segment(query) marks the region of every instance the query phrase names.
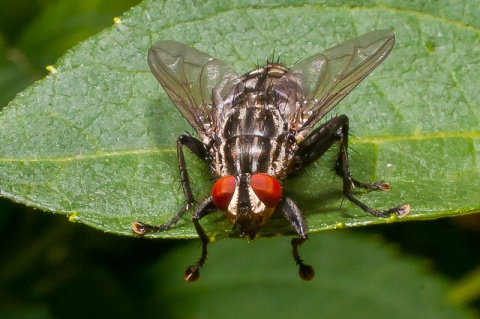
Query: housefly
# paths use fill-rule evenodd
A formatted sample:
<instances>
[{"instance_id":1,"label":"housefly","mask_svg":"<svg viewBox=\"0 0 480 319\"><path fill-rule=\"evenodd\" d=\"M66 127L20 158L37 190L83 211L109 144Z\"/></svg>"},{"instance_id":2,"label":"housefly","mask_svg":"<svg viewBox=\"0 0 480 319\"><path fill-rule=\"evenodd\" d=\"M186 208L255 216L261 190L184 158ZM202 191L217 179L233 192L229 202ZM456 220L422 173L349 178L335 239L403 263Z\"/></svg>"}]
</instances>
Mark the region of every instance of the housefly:
<instances>
[{"instance_id":1,"label":"housefly","mask_svg":"<svg viewBox=\"0 0 480 319\"><path fill-rule=\"evenodd\" d=\"M343 179L343 196L361 209L375 216L385 216L394 213L402 218L410 212L410 205L403 205L383 210L377 210L366 205L353 195L352 188L358 187L370 190L389 190L390 186L382 180L366 184L351 177L348 155L348 141L349 121L346 115L337 116L316 127L315 126L322 118L388 56L394 44L394 35L389 29L371 32L300 61L289 68L272 61L240 77L225 63L203 52L174 41L159 41L152 46L148 54L148 63L153 73L177 108L196 131L200 139L187 135L180 135L177 141L177 152L181 183L187 202L170 221L159 226L136 222L132 224L133 231L138 234L164 231L172 227L195 202L193 197L183 151L184 146L208 164L215 179L210 196L202 201L195 209L192 220L202 243L201 257L194 265L187 267L184 280L192 282L199 278L199 271L206 261L209 238L199 221L205 216L216 211L222 211L242 235L252 239L275 211L284 216L298 236L291 241L294 260L299 267L299 276L305 280L311 280L315 276L313 267L303 262L297 250L308 238L306 222L295 202L283 193L281 183L290 174L299 172L319 158L334 144L340 145L334 171Z\"/></svg>"}]
</instances>

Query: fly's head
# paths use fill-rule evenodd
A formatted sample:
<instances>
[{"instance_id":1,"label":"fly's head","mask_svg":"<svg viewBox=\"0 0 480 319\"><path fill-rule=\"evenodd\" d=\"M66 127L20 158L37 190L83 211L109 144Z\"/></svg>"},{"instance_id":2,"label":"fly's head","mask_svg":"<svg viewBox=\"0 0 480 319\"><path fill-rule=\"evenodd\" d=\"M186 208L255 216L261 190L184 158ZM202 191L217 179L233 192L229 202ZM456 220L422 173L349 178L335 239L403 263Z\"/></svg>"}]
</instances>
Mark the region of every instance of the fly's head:
<instances>
[{"instance_id":1,"label":"fly's head","mask_svg":"<svg viewBox=\"0 0 480 319\"><path fill-rule=\"evenodd\" d=\"M249 236L252 240L260 228L263 226L273 213L276 207L282 198L282 191L281 186L277 179L269 175L260 173L254 174L242 174L235 176L231 175L222 177L216 181L212 189L212 198L214 203L219 210L224 211L229 219L234 223L234 227L239 227L243 234Z\"/></svg>"}]
</instances>

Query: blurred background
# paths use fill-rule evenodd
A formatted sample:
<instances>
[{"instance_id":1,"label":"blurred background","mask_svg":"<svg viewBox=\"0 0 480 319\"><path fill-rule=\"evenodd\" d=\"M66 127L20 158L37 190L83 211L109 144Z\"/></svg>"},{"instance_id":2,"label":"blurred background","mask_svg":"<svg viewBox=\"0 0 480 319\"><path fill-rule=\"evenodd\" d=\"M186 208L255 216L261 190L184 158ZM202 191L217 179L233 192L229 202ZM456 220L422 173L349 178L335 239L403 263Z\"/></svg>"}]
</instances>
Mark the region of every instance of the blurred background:
<instances>
[{"instance_id":1,"label":"blurred background","mask_svg":"<svg viewBox=\"0 0 480 319\"><path fill-rule=\"evenodd\" d=\"M64 318L162 316L178 317L160 300L156 300L153 308L151 295L156 289L155 277L149 275L156 264L169 257L170 252L181 251L185 246L194 247L194 254L190 258L192 263L198 252L198 242L175 240L150 240L118 236L104 233L83 225L69 222L65 216L38 211L0 198L0 318ZM52 64L71 47L113 24L113 18L140 2L136 0L86 0L82 1L70 0L29 0L25 1L0 1L0 108L4 107L22 90L47 74L45 67ZM422 267L452 284L452 302L480 311L480 214L434 221L398 223L343 231L364 235L394 249L399 256L421 260ZM283 240L282 245L288 250L288 240ZM181 278L183 267L176 270Z\"/></svg>"}]
</instances>

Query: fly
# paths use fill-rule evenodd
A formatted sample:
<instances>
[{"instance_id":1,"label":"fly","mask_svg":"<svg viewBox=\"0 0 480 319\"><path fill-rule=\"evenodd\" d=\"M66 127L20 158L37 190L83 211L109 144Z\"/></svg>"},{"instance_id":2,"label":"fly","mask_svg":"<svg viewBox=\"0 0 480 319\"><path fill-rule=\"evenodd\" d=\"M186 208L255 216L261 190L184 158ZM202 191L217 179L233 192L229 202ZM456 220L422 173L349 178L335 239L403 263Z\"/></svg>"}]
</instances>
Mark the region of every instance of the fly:
<instances>
[{"instance_id":1,"label":"fly","mask_svg":"<svg viewBox=\"0 0 480 319\"><path fill-rule=\"evenodd\" d=\"M390 186L382 180L366 184L351 177L348 155L348 141L349 121L346 115L337 116L315 128L316 124L339 102L388 56L394 46L394 35L389 29L371 32L309 57L288 68L272 61L240 77L225 63L203 52L174 41L159 41L152 46L148 54L148 63L153 73L177 108L196 131L200 139L187 135L180 135L177 141L177 152L181 183L187 202L170 221L159 226L136 222L132 224L133 231L138 234L164 231L173 226L194 203L193 197L183 151L184 146L208 164L215 179L211 194L196 207L192 219L193 223L202 243L202 251L199 260L185 271L185 280L191 282L198 280L200 269L206 261L209 238L199 222L204 216L219 210L224 212L229 220L246 236L252 239L275 211L284 215L298 236L291 241L294 260L299 267L299 276L306 281L314 278L314 268L303 262L297 250L308 238L307 227L301 211L292 199L283 194L281 183L290 174L299 172L319 158L334 144L339 143L339 151L334 170L343 180L343 196L366 212L379 217L394 213L402 218L410 212L410 205L403 205L383 210L377 210L363 203L352 194L352 187L358 187L370 190L390 191Z\"/></svg>"}]
</instances>

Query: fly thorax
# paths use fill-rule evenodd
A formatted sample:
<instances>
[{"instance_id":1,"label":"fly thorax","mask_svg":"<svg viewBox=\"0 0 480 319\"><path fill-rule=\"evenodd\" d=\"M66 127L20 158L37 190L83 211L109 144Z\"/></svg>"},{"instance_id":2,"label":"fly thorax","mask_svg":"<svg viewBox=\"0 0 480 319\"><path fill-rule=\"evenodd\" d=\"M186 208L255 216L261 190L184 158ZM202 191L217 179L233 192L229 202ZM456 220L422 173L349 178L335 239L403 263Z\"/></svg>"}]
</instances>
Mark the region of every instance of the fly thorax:
<instances>
[{"instance_id":1,"label":"fly thorax","mask_svg":"<svg viewBox=\"0 0 480 319\"><path fill-rule=\"evenodd\" d=\"M281 175L281 171L289 160L285 142L285 123L278 109L271 105L264 105L258 104L248 104L234 110L226 119L219 136L218 152L212 153L212 157L214 160L215 170L219 176L261 172L277 177Z\"/></svg>"}]
</instances>

